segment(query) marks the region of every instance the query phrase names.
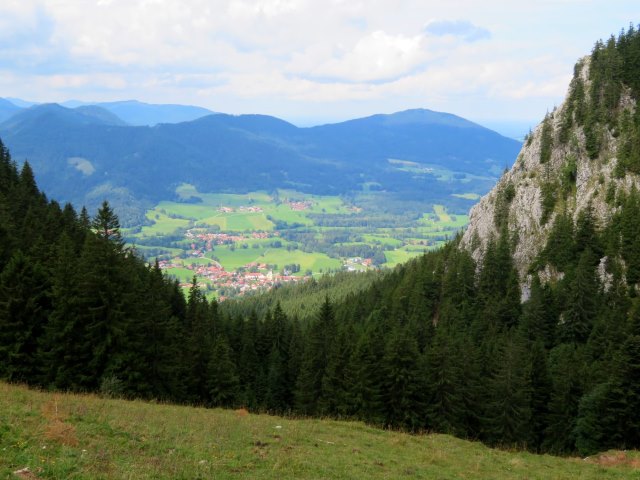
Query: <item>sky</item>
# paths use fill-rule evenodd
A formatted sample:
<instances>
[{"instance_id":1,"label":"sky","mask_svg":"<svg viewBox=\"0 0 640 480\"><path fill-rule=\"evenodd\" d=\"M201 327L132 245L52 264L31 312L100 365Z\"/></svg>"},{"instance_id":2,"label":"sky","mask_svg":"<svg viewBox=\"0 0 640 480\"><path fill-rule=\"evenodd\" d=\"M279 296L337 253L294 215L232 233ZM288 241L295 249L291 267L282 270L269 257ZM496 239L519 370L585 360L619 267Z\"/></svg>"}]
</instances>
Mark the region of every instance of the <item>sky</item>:
<instances>
[{"instance_id":1,"label":"sky","mask_svg":"<svg viewBox=\"0 0 640 480\"><path fill-rule=\"evenodd\" d=\"M135 99L151 103L173 103L197 105L228 114L259 113L278 116L299 125L310 125L414 108L425 108L453 113L488 126L533 125L564 98L576 60L590 52L595 42L640 21L640 1L548 0L509 1L475 0L96 0L0 0L0 97L15 97L38 102L60 102L72 99L91 102Z\"/></svg>"}]
</instances>

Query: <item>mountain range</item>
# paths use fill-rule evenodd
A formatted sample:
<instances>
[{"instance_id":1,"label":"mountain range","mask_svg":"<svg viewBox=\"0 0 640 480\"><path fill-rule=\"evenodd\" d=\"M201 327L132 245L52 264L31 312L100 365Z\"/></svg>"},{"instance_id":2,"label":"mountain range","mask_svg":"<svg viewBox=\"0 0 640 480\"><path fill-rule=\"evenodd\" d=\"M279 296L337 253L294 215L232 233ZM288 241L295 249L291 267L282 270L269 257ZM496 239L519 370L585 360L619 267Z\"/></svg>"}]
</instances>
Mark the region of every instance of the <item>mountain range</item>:
<instances>
[{"instance_id":1,"label":"mountain range","mask_svg":"<svg viewBox=\"0 0 640 480\"><path fill-rule=\"evenodd\" d=\"M183 183L193 184L201 191L243 192L287 188L319 194L341 194L366 190L387 191L403 199L445 199L455 208L466 210L470 201L450 196L456 193L485 193L492 186L502 169L510 164L520 148L520 143L455 115L422 109L410 110L389 115L376 115L335 124L301 128L272 116L211 114L190 121L142 126L129 125L131 118L145 115L144 110L124 116L118 115L136 104L122 102L106 105L83 105L71 108L56 104L42 104L16 110L3 101L0 110L9 116L0 125L0 136L19 162L28 159L34 169L38 181L53 198L94 207L107 197L125 219L154 202L174 197L176 187ZM125 208L135 212L124 213Z\"/></svg>"},{"instance_id":2,"label":"mountain range","mask_svg":"<svg viewBox=\"0 0 640 480\"><path fill-rule=\"evenodd\" d=\"M132 100L108 102L85 102L77 100L69 100L59 104L65 107L74 109L80 107L98 107L114 114L125 124L133 126L152 126L162 123L176 123L194 120L210 114L217 113L205 108L189 105L167 104L153 104ZM0 123L19 111L43 104L15 98L0 99Z\"/></svg>"}]
</instances>

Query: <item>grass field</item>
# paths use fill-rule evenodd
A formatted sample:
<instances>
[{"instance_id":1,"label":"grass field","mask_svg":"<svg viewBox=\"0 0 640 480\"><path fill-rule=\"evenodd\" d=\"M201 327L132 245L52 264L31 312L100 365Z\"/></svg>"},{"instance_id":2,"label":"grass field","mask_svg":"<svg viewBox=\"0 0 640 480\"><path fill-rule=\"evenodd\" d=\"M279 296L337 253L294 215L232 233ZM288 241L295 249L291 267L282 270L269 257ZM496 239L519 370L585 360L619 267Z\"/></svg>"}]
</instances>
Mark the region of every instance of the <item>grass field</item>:
<instances>
[{"instance_id":1,"label":"grass field","mask_svg":"<svg viewBox=\"0 0 640 480\"><path fill-rule=\"evenodd\" d=\"M171 274L175 277L181 282L186 283L191 282L193 277L194 273L193 271L185 268L171 268Z\"/></svg>"},{"instance_id":2,"label":"grass field","mask_svg":"<svg viewBox=\"0 0 640 480\"><path fill-rule=\"evenodd\" d=\"M218 213L214 215L200 219L196 224L197 227L215 226L216 225L220 227L221 231L227 231L238 232L258 230L263 231L269 231L273 230L273 223L267 219L265 213Z\"/></svg>"},{"instance_id":3,"label":"grass field","mask_svg":"<svg viewBox=\"0 0 640 480\"><path fill-rule=\"evenodd\" d=\"M388 267L392 267L398 264L403 263L423 253L426 247L410 249L406 248L397 249L385 252L385 256L387 261L384 265Z\"/></svg>"},{"instance_id":4,"label":"grass field","mask_svg":"<svg viewBox=\"0 0 640 480\"><path fill-rule=\"evenodd\" d=\"M300 264L302 272L308 269L317 272L321 270L326 271L332 269L338 269L342 266L342 262L319 252L309 253L298 250L288 251L284 248L273 248L263 247L256 249L251 247L246 249L240 248L231 249L227 246L216 247L215 252L211 252L210 256L216 256L222 264L229 270L238 268L252 262L275 264L281 268L288 264Z\"/></svg>"},{"instance_id":5,"label":"grass field","mask_svg":"<svg viewBox=\"0 0 640 480\"><path fill-rule=\"evenodd\" d=\"M445 435L413 435L373 428L357 422L292 419L228 410L183 407L134 401L102 399L95 396L45 393L0 383L0 478L13 479L245 479L439 479L574 479L587 480L639 478L640 455L636 452L611 452L585 460L492 449L482 445Z\"/></svg>"},{"instance_id":6,"label":"grass field","mask_svg":"<svg viewBox=\"0 0 640 480\"><path fill-rule=\"evenodd\" d=\"M476 193L465 193L463 194L452 194L452 196L459 198L470 200L478 200L480 199L480 195Z\"/></svg>"},{"instance_id":7,"label":"grass field","mask_svg":"<svg viewBox=\"0 0 640 480\"><path fill-rule=\"evenodd\" d=\"M141 245L135 245L135 249L141 253L146 255L149 251L156 250L162 250L162 253L168 255L179 255L184 251L178 248L164 247L152 247Z\"/></svg>"},{"instance_id":8,"label":"grass field","mask_svg":"<svg viewBox=\"0 0 640 480\"><path fill-rule=\"evenodd\" d=\"M150 226L145 226L141 228L141 237L147 237L172 234L176 229L189 227L190 222L188 219L176 218L171 218L165 214L155 210L151 210L146 215L148 219L155 223Z\"/></svg>"},{"instance_id":9,"label":"grass field","mask_svg":"<svg viewBox=\"0 0 640 480\"><path fill-rule=\"evenodd\" d=\"M388 236L372 234L363 234L362 236L364 241L373 244L379 243L382 245L386 245L396 247L402 246L403 243L402 240Z\"/></svg>"}]
</instances>

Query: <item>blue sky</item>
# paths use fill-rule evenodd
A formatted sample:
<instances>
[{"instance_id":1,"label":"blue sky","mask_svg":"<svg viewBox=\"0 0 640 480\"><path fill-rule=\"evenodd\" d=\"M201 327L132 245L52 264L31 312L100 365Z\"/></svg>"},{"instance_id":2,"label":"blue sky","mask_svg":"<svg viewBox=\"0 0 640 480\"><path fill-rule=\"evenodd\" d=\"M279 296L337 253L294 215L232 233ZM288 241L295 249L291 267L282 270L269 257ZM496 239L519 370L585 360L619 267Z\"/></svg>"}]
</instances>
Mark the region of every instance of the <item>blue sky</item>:
<instances>
[{"instance_id":1,"label":"blue sky","mask_svg":"<svg viewBox=\"0 0 640 480\"><path fill-rule=\"evenodd\" d=\"M589 52L596 41L640 21L640 1L537 0L525 1L326 0L3 0L0 5L0 97L17 97L37 101L108 101L134 98L145 102L193 104L228 113L266 113L305 125L419 107L450 112L489 125L534 123L564 97L575 61Z\"/></svg>"}]
</instances>

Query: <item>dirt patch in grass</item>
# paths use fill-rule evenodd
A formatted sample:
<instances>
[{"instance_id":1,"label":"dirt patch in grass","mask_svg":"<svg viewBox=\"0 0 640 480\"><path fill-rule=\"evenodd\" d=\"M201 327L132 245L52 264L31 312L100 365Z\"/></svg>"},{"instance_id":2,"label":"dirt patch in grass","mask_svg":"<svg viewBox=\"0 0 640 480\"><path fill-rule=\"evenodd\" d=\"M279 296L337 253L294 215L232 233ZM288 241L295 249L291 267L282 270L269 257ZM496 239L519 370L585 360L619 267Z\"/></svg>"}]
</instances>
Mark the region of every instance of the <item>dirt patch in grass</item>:
<instances>
[{"instance_id":1,"label":"dirt patch in grass","mask_svg":"<svg viewBox=\"0 0 640 480\"><path fill-rule=\"evenodd\" d=\"M39 477L27 468L23 468L15 471L13 473L14 476L20 479L31 480L37 480L41 477Z\"/></svg>"},{"instance_id":2,"label":"dirt patch in grass","mask_svg":"<svg viewBox=\"0 0 640 480\"><path fill-rule=\"evenodd\" d=\"M41 410L44 417L48 422L44 430L44 437L48 440L54 441L66 446L77 447L78 441L75 426L65 422L67 415L60 409L60 397L56 395L53 399L43 405Z\"/></svg>"},{"instance_id":3,"label":"dirt patch in grass","mask_svg":"<svg viewBox=\"0 0 640 480\"><path fill-rule=\"evenodd\" d=\"M78 441L76 433L76 428L72 425L59 420L55 420L47 424L44 435L46 439L59 443L66 446L74 447L78 446Z\"/></svg>"},{"instance_id":4,"label":"dirt patch in grass","mask_svg":"<svg viewBox=\"0 0 640 480\"><path fill-rule=\"evenodd\" d=\"M610 451L601 454L595 457L590 457L588 460L593 463L607 467L618 466L628 466L635 469L640 469L640 459L631 457L627 455L627 452L623 451Z\"/></svg>"}]
</instances>

